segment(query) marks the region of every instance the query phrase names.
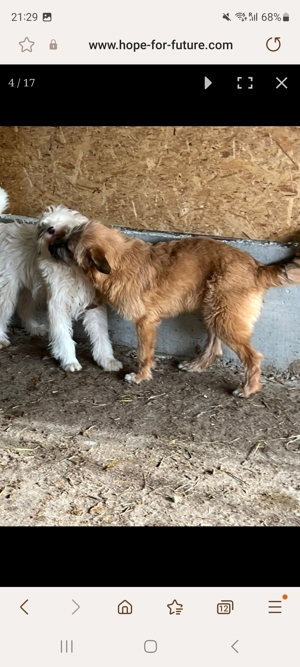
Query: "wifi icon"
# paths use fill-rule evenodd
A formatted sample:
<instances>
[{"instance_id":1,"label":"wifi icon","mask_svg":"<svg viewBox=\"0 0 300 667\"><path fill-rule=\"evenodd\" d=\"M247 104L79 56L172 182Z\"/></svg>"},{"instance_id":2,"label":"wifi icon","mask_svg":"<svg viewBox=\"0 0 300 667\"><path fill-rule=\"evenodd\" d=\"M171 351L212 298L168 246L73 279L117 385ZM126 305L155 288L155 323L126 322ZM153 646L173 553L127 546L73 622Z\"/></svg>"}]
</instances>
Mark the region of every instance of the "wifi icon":
<instances>
[{"instance_id":1,"label":"wifi icon","mask_svg":"<svg viewBox=\"0 0 300 667\"><path fill-rule=\"evenodd\" d=\"M245 14L245 13L238 12L238 13L235 14L235 15L238 19L243 21L247 20L247 18Z\"/></svg>"}]
</instances>

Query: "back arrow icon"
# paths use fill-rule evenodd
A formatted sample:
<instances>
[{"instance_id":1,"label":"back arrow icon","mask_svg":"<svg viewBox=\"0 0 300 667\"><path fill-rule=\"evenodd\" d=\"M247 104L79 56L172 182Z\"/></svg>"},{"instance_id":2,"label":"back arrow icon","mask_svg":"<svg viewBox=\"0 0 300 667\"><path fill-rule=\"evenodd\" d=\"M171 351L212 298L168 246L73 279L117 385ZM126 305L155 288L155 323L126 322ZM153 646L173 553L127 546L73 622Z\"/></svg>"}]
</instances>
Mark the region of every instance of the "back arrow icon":
<instances>
[{"instance_id":1,"label":"back arrow icon","mask_svg":"<svg viewBox=\"0 0 300 667\"><path fill-rule=\"evenodd\" d=\"M28 601L28 599L24 601L20 606L20 607L24 613L28 615L28 612L23 608L24 606Z\"/></svg>"},{"instance_id":2,"label":"back arrow icon","mask_svg":"<svg viewBox=\"0 0 300 667\"><path fill-rule=\"evenodd\" d=\"M232 647L234 651L235 650L238 654L239 653L235 647L235 644L238 643L239 640L236 640L233 644L232 646L231 644L231 649Z\"/></svg>"},{"instance_id":3,"label":"back arrow icon","mask_svg":"<svg viewBox=\"0 0 300 667\"><path fill-rule=\"evenodd\" d=\"M77 607L72 613L72 615L76 613L80 607L77 602L72 599L72 601L76 606Z\"/></svg>"}]
</instances>

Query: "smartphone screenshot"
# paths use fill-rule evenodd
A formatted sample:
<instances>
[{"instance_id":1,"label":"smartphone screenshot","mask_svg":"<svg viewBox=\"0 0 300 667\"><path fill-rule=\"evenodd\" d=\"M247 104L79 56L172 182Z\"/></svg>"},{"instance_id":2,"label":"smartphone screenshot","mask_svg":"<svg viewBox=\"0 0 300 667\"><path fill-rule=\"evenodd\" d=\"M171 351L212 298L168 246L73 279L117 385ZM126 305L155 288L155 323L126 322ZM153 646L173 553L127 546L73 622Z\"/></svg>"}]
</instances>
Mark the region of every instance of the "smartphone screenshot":
<instances>
[{"instance_id":1,"label":"smartphone screenshot","mask_svg":"<svg viewBox=\"0 0 300 667\"><path fill-rule=\"evenodd\" d=\"M239 4L234 0L206 3L134 2L86 3L18 1L0 8L0 536L2 571L0 580L1 658L8 667L20 664L117 667L120 662L158 667L194 663L209 666L298 665L297 626L300 588L294 563L300 515L300 431L299 408L300 376L300 214L299 43L299 5L284 0Z\"/></svg>"}]
</instances>

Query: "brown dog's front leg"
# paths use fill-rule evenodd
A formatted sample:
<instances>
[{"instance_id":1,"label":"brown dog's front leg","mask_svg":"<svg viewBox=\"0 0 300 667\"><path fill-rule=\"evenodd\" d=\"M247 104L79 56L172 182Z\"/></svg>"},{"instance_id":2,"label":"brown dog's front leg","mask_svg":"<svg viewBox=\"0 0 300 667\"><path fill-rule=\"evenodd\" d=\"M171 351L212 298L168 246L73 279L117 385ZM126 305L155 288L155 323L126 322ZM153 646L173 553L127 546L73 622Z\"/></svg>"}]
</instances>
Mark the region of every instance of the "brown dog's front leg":
<instances>
[{"instance_id":1,"label":"brown dog's front leg","mask_svg":"<svg viewBox=\"0 0 300 667\"><path fill-rule=\"evenodd\" d=\"M154 322L144 317L136 323L136 328L138 340L138 373L125 374L125 381L139 384L144 380L149 380L152 376L151 370L154 365L154 353L156 338L156 327L160 320Z\"/></svg>"}]
</instances>

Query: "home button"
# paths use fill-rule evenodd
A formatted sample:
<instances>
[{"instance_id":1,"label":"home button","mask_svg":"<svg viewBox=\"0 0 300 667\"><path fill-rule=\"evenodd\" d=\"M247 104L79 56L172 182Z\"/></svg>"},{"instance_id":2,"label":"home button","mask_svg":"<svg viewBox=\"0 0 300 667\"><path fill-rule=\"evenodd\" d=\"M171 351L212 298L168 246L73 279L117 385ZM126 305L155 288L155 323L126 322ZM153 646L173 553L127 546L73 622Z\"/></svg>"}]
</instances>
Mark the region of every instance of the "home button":
<instances>
[{"instance_id":1,"label":"home button","mask_svg":"<svg viewBox=\"0 0 300 667\"><path fill-rule=\"evenodd\" d=\"M144 642L144 648L145 652L149 653L153 653L157 651L157 642L154 640L148 640Z\"/></svg>"},{"instance_id":2,"label":"home button","mask_svg":"<svg viewBox=\"0 0 300 667\"><path fill-rule=\"evenodd\" d=\"M124 600L118 605L118 614L131 614L132 612L132 605L128 601Z\"/></svg>"}]
</instances>

